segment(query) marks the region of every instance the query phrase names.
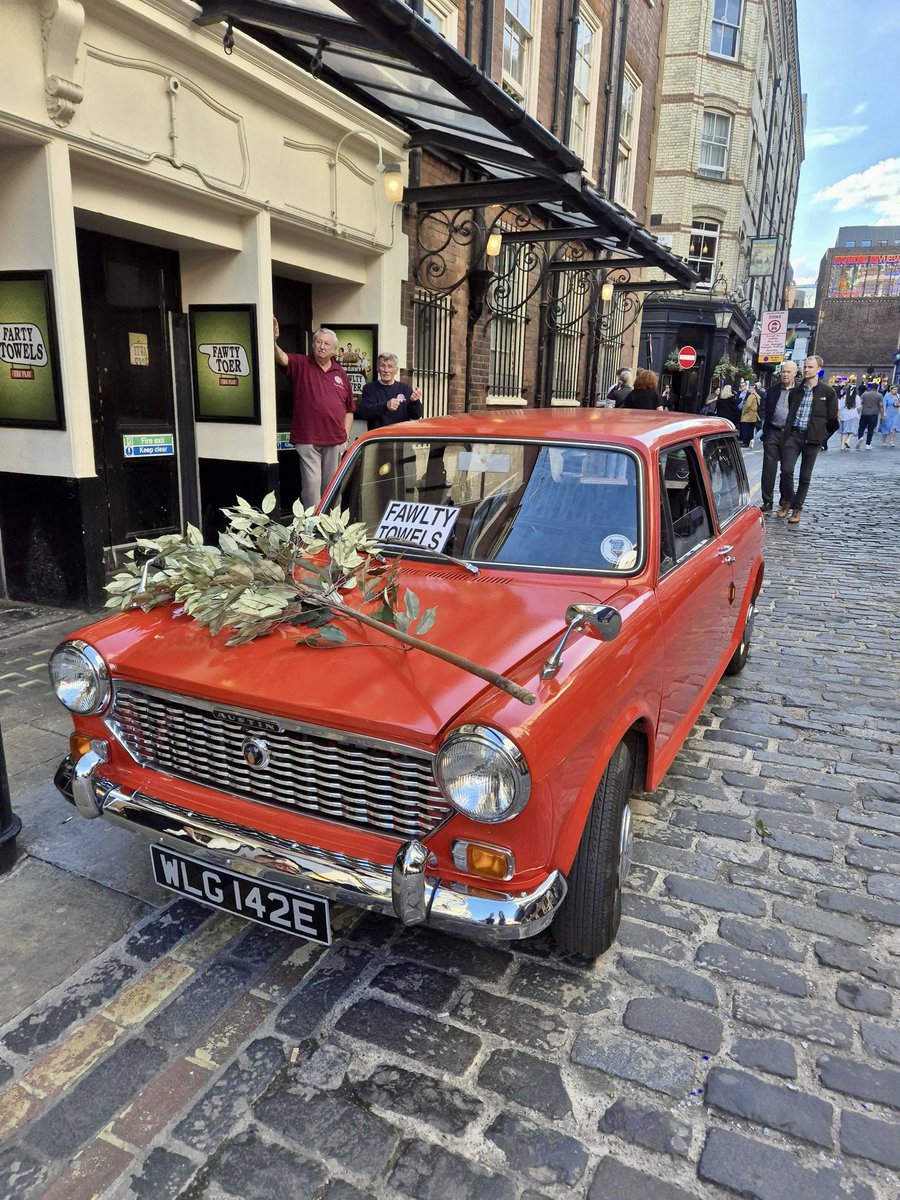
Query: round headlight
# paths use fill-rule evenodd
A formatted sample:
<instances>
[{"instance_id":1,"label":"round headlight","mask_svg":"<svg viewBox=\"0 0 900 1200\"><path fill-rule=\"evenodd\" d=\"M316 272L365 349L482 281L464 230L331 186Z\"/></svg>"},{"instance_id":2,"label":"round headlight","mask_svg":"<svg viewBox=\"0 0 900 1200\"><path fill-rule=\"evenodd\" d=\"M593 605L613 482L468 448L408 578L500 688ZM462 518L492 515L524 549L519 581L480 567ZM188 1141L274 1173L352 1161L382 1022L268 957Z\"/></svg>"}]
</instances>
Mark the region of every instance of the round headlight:
<instances>
[{"instance_id":1,"label":"round headlight","mask_svg":"<svg viewBox=\"0 0 900 1200\"><path fill-rule=\"evenodd\" d=\"M58 699L68 710L81 715L92 715L101 711L108 702L111 688L107 666L103 658L92 646L78 640L61 643L52 654L49 663L50 680Z\"/></svg>"},{"instance_id":2,"label":"round headlight","mask_svg":"<svg viewBox=\"0 0 900 1200\"><path fill-rule=\"evenodd\" d=\"M467 725L457 728L445 741L435 758L435 771L438 784L449 803L461 813L477 821L492 823L508 820L522 811L530 795L530 775L523 755L513 741L490 727Z\"/></svg>"}]
</instances>

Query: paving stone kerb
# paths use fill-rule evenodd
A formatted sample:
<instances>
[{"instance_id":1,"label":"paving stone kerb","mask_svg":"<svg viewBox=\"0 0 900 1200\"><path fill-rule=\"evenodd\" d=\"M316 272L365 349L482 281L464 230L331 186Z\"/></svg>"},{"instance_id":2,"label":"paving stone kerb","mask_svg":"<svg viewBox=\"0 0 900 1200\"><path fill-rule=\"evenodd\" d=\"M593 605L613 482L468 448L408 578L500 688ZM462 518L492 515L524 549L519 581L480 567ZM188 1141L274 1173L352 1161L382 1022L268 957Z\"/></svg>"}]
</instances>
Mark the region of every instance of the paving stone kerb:
<instances>
[{"instance_id":1,"label":"paving stone kerb","mask_svg":"<svg viewBox=\"0 0 900 1200\"><path fill-rule=\"evenodd\" d=\"M900 714L900 671L894 626L884 620L900 593L900 535L895 519L900 457L821 455L799 529L770 518L766 579L747 672L717 689L657 794L634 801L640 852L628 887L622 941L596 965L556 955L547 938L498 950L398 926L385 919L335 910L335 945L327 951L264 932L173 899L0 1029L0 1197L127 1197L308 1196L313 1200L445 1199L584 1200L615 1194L672 1200L743 1195L765 1200L892 1200L898 1191L897 1111L900 1104L900 1038L896 1027L900 966L888 949L900 917ZM29 683L60 630L30 617L25 631L0 639L0 662L14 660L15 704L2 698L4 727L14 712L23 746L59 716L51 697ZM846 533L865 509L868 551L851 554ZM59 838L73 829L60 809Z\"/></svg>"}]
</instances>

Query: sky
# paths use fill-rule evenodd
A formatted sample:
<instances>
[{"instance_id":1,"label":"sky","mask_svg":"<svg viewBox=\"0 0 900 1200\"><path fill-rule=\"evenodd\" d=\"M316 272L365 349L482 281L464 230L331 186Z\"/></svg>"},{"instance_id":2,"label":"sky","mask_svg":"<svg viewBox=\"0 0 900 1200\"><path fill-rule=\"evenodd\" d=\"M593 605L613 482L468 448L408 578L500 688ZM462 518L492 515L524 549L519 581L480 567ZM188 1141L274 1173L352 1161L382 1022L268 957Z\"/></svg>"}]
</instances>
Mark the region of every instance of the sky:
<instances>
[{"instance_id":1,"label":"sky","mask_svg":"<svg viewBox=\"0 0 900 1200\"><path fill-rule=\"evenodd\" d=\"M900 225L900 67L896 53L900 44L900 2L896 0L797 0L801 89L807 96L805 143L790 259L798 285L815 283L822 254L835 243L838 229L846 225Z\"/></svg>"}]
</instances>

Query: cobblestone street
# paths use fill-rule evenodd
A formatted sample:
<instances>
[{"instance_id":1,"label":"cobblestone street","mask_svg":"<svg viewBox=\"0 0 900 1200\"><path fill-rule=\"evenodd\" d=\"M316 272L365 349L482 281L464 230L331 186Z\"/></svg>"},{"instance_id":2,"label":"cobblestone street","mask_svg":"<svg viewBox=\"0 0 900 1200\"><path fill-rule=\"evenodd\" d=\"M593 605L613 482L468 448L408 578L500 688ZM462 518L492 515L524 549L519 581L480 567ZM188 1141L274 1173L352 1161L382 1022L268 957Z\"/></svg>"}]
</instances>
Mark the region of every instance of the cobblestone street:
<instances>
[{"instance_id":1,"label":"cobblestone street","mask_svg":"<svg viewBox=\"0 0 900 1200\"><path fill-rule=\"evenodd\" d=\"M80 622L76 614L0 609L0 709L14 808L23 821L19 861L0 881L0 1197L19 1200L237 1199L244 1200L669 1200L738 1196L772 1200L894 1200L900 1168L900 1034L896 1020L900 969L900 452L842 453L821 454L800 527L768 519L767 572L748 669L720 685L658 793L636 798L637 841L619 942L597 964L560 957L546 936L499 951L335 908L335 944L324 950L173 898L152 884L146 843L100 821L86 822L54 792L52 774L65 749L70 722L46 685L45 660L56 641ZM757 485L762 454L747 453L748 472Z\"/></svg>"}]
</instances>

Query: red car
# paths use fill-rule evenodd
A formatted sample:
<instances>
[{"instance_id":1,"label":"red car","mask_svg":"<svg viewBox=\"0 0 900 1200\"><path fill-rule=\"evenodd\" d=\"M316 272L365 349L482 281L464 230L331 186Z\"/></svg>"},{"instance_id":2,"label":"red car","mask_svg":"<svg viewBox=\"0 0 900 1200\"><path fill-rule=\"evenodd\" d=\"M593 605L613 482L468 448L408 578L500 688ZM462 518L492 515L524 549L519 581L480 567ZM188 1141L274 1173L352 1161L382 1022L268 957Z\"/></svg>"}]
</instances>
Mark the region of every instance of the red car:
<instances>
[{"instance_id":1,"label":"red car","mask_svg":"<svg viewBox=\"0 0 900 1200\"><path fill-rule=\"evenodd\" d=\"M104 816L148 835L157 882L202 902L307 938L330 940L329 906L334 900L491 942L528 937L549 927L562 950L596 957L614 941L633 839L631 791L656 789L723 673L738 673L746 662L763 572L764 524L750 492L732 425L662 412L580 410L464 415L386 427L357 441L345 458L320 507L348 510L401 559L399 580L438 615L430 641L505 675L535 699L529 704L445 660L402 648L366 628L354 627L350 645L326 652L297 644L297 631L280 630L237 648L167 605L147 612L134 608L85 628L62 643L50 661L58 698L75 714L70 754L57 771L57 785L86 817Z\"/></svg>"}]
</instances>

